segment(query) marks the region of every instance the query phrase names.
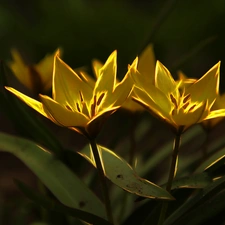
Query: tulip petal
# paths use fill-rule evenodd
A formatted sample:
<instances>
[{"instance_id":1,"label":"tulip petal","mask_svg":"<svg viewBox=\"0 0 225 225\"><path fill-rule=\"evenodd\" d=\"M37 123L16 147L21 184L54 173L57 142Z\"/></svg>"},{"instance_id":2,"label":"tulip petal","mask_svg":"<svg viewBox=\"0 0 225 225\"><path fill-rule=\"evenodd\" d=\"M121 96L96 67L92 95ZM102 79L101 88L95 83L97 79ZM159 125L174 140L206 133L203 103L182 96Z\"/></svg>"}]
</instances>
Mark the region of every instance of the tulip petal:
<instances>
[{"instance_id":1,"label":"tulip petal","mask_svg":"<svg viewBox=\"0 0 225 225\"><path fill-rule=\"evenodd\" d=\"M86 82L82 81L80 77L65 63L56 55L55 58L53 77L53 99L60 104L65 105L63 106L70 104L68 105L72 108L76 108L76 104L82 102L81 98L80 93L82 90L84 101L90 101L90 100L92 96L92 89Z\"/></svg>"},{"instance_id":2,"label":"tulip petal","mask_svg":"<svg viewBox=\"0 0 225 225\"><path fill-rule=\"evenodd\" d=\"M44 84L43 90L47 91L48 90L51 88L52 84L53 72L53 68L54 58L55 54L60 55L60 49L58 49L52 54L47 54L38 64L34 66L39 75L40 75L43 86Z\"/></svg>"},{"instance_id":3,"label":"tulip petal","mask_svg":"<svg viewBox=\"0 0 225 225\"><path fill-rule=\"evenodd\" d=\"M89 75L84 71L78 71L80 72L74 71L76 72L77 72L77 73L84 82L85 82L93 89L95 85L95 80Z\"/></svg>"},{"instance_id":4,"label":"tulip petal","mask_svg":"<svg viewBox=\"0 0 225 225\"><path fill-rule=\"evenodd\" d=\"M204 114L204 113L206 110L206 102L205 104L202 102L197 105L195 110L186 112L185 110L181 109L180 109L178 114L174 113L176 114L172 115L172 118L175 124L177 124L178 128L180 126L184 126L185 128L186 129L192 125L197 123L201 122L201 118L203 118L203 115L208 115L206 114L208 113Z\"/></svg>"},{"instance_id":5,"label":"tulip petal","mask_svg":"<svg viewBox=\"0 0 225 225\"><path fill-rule=\"evenodd\" d=\"M100 70L103 66L103 63L98 60L94 59L92 62L92 65L95 77L97 78L95 79L98 79L100 75Z\"/></svg>"},{"instance_id":6,"label":"tulip petal","mask_svg":"<svg viewBox=\"0 0 225 225\"><path fill-rule=\"evenodd\" d=\"M67 127L85 127L89 119L84 115L81 113L77 111L72 111L63 107L63 106L58 103L49 97L48 96L40 95L41 100L44 106L48 111L52 117L57 123L59 125Z\"/></svg>"},{"instance_id":7,"label":"tulip petal","mask_svg":"<svg viewBox=\"0 0 225 225\"><path fill-rule=\"evenodd\" d=\"M153 49L153 45L151 44L149 44L144 50L141 54L138 60L138 64L137 69L144 78L145 80L143 83L144 89L147 90L148 90L149 83L150 84L154 84L155 80L155 62L156 62Z\"/></svg>"},{"instance_id":8,"label":"tulip petal","mask_svg":"<svg viewBox=\"0 0 225 225\"><path fill-rule=\"evenodd\" d=\"M209 113L209 115L203 120L213 119L214 118L225 117L225 109L217 109L219 110L214 110Z\"/></svg>"},{"instance_id":9,"label":"tulip petal","mask_svg":"<svg viewBox=\"0 0 225 225\"><path fill-rule=\"evenodd\" d=\"M6 89L14 94L20 99L24 102L29 106L44 116L48 118L48 114L44 108L43 104L40 102L36 100L25 95L18 91L13 88L9 87L5 87Z\"/></svg>"},{"instance_id":10,"label":"tulip petal","mask_svg":"<svg viewBox=\"0 0 225 225\"><path fill-rule=\"evenodd\" d=\"M180 78L176 81L177 85L179 85L179 89L184 90L185 90L194 83L196 82L196 79L192 78L185 77L187 76L181 71L176 72L178 73L178 77Z\"/></svg>"},{"instance_id":11,"label":"tulip petal","mask_svg":"<svg viewBox=\"0 0 225 225\"><path fill-rule=\"evenodd\" d=\"M17 50L16 49L12 49L11 52L13 60L14 61L9 62L9 66L12 70L14 74L21 83L25 86L30 89L32 88L32 85L31 76L30 76L28 67L25 65L21 56Z\"/></svg>"},{"instance_id":12,"label":"tulip petal","mask_svg":"<svg viewBox=\"0 0 225 225\"><path fill-rule=\"evenodd\" d=\"M171 106L170 102L164 94L159 90L152 85L152 92L150 93L145 92L145 91L140 89L136 87L134 88L134 92L137 97L133 97L134 100L141 103L143 105L152 111L157 115L163 118L163 119L167 118L171 118L169 114L171 110Z\"/></svg>"},{"instance_id":13,"label":"tulip petal","mask_svg":"<svg viewBox=\"0 0 225 225\"><path fill-rule=\"evenodd\" d=\"M147 92L151 91L148 89L154 84L150 82L150 79L148 79L148 76L146 76L138 71L137 68L138 62L138 58L136 58L133 62L131 66L129 66L129 73L132 78L134 81L134 85L141 89L143 89Z\"/></svg>"},{"instance_id":14,"label":"tulip petal","mask_svg":"<svg viewBox=\"0 0 225 225\"><path fill-rule=\"evenodd\" d=\"M133 88L133 83L131 77L129 76L129 72L128 72L120 83L117 84L113 93L108 93L106 101L101 105L101 109L105 110L104 109L111 106L116 107L120 107L126 100L129 96Z\"/></svg>"},{"instance_id":15,"label":"tulip petal","mask_svg":"<svg viewBox=\"0 0 225 225\"><path fill-rule=\"evenodd\" d=\"M155 80L155 86L160 90L166 95L169 96L171 92L172 93L177 97L178 94L177 85L175 81L169 71L163 64L158 61L157 61L156 65Z\"/></svg>"},{"instance_id":16,"label":"tulip petal","mask_svg":"<svg viewBox=\"0 0 225 225\"><path fill-rule=\"evenodd\" d=\"M94 95L96 95L99 93L107 92L112 93L115 85L116 83L117 61L116 63L117 57L117 53L115 50L109 57L104 65L100 70L99 73L100 73L96 82L94 91Z\"/></svg>"},{"instance_id":17,"label":"tulip petal","mask_svg":"<svg viewBox=\"0 0 225 225\"><path fill-rule=\"evenodd\" d=\"M220 66L220 62L214 66L203 76L192 85L187 88L186 92L191 94L191 99L193 102L197 101L199 102L208 100L208 104L211 105L211 104L216 98L218 94L219 84L219 76Z\"/></svg>"}]
</instances>

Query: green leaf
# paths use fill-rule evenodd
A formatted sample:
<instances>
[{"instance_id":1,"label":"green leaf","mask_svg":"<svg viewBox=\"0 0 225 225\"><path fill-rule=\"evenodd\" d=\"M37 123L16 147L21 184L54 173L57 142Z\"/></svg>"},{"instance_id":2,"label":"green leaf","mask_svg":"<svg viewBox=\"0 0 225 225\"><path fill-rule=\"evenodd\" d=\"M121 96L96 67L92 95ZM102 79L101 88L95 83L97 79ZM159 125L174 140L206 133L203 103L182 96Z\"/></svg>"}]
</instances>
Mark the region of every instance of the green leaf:
<instances>
[{"instance_id":1,"label":"green leaf","mask_svg":"<svg viewBox=\"0 0 225 225\"><path fill-rule=\"evenodd\" d=\"M67 206L73 208L81 209L87 212L89 212L101 217L105 218L105 212L103 204L79 178L66 167L66 166L47 150L28 140L5 134L0 132L0 151L4 151L9 152L13 154L26 164L36 175L52 192L58 199L61 202Z\"/></svg>"},{"instance_id":2,"label":"green leaf","mask_svg":"<svg viewBox=\"0 0 225 225\"><path fill-rule=\"evenodd\" d=\"M106 176L115 184L126 191L136 195L148 198L174 200L174 198L165 190L153 183L149 181L138 176L129 164L123 159L112 151L102 146L98 145L99 151L101 155ZM95 166L95 163L93 158L92 153L90 148L84 148L80 154L86 158L90 162Z\"/></svg>"},{"instance_id":3,"label":"green leaf","mask_svg":"<svg viewBox=\"0 0 225 225\"><path fill-rule=\"evenodd\" d=\"M225 148L222 148L220 151L216 152L213 154L206 160L197 168L196 172L199 172L205 170L209 172L212 172L224 164L225 160Z\"/></svg>"},{"instance_id":4,"label":"green leaf","mask_svg":"<svg viewBox=\"0 0 225 225\"><path fill-rule=\"evenodd\" d=\"M216 215L224 210L225 204L225 190L223 190L223 191L217 194L206 201L200 205L196 207L192 208L192 210L183 217L180 219L175 223L172 224L174 225L178 225L182 224L189 225L195 225L204 224L204 222Z\"/></svg>"},{"instance_id":5,"label":"green leaf","mask_svg":"<svg viewBox=\"0 0 225 225\"><path fill-rule=\"evenodd\" d=\"M190 176L178 179L173 181L172 187L172 191L173 189L186 188L203 188L210 184L212 182L212 178L211 177L208 173L204 172L200 174L197 174ZM166 187L166 185L163 185L163 187Z\"/></svg>"},{"instance_id":6,"label":"green leaf","mask_svg":"<svg viewBox=\"0 0 225 225\"><path fill-rule=\"evenodd\" d=\"M111 223L97 216L90 213L86 212L82 210L70 208L63 205L53 200L46 196L44 196L31 189L30 187L18 180L14 180L14 181L19 188L27 197L48 210L54 211L72 216L80 219L85 221L89 223L99 225L97 224L106 225L110 225Z\"/></svg>"},{"instance_id":7,"label":"green leaf","mask_svg":"<svg viewBox=\"0 0 225 225\"><path fill-rule=\"evenodd\" d=\"M218 193L224 190L225 184L225 176L221 178L216 180L206 187L198 192L182 205L171 215L166 220L164 225L175 225L184 224L180 222L180 219L184 218L189 221L189 217L192 216L188 214L196 208L202 206L203 208L211 205L210 200L214 201L214 197L218 198L216 197ZM224 207L223 203L219 203L218 210L217 208L218 212L221 208L219 207ZM199 210L199 214L203 212L201 210ZM225 201L222 200L222 202L225 202ZM186 217L186 215L189 215L189 216Z\"/></svg>"}]
</instances>

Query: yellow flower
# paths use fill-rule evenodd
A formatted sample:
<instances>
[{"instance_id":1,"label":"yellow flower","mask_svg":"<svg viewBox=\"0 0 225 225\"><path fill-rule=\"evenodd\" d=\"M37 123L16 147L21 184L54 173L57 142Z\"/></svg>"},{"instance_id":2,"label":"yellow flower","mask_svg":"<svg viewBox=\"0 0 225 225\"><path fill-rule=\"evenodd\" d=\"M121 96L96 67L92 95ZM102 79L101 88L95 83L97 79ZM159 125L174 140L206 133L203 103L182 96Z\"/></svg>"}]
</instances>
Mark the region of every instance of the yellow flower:
<instances>
[{"instance_id":1,"label":"yellow flower","mask_svg":"<svg viewBox=\"0 0 225 225\"><path fill-rule=\"evenodd\" d=\"M75 130L89 138L94 138L99 132L106 118L108 117L119 108L130 94L132 90L132 80L131 80L128 72L120 83L116 83L116 79L117 65L116 61L118 52L114 51L100 70L98 78L96 82L87 78L84 73L80 73L80 76L59 58L58 52L55 56L54 61L52 93L53 97L51 98L45 95L40 95L40 102L25 95L10 87L5 87L31 107L60 126L68 127Z\"/></svg>"},{"instance_id":2,"label":"yellow flower","mask_svg":"<svg viewBox=\"0 0 225 225\"><path fill-rule=\"evenodd\" d=\"M21 56L17 50L12 48L11 52L13 60L12 61L8 63L11 69L19 81L33 93L45 92L49 90L50 90L52 83L52 77L53 65L54 57L55 53L46 55L39 63L33 65L29 65L25 64ZM59 55L59 50L57 50L58 53Z\"/></svg>"},{"instance_id":3,"label":"yellow flower","mask_svg":"<svg viewBox=\"0 0 225 225\"><path fill-rule=\"evenodd\" d=\"M141 104L156 116L167 122L177 132L183 132L192 125L201 122L205 120L223 116L225 116L225 109L211 110L213 104L218 95L220 62L213 67L203 76L198 80L189 80L181 79L179 83L175 81L166 67L158 61L156 64L156 70L154 75L145 73L145 74L137 70L138 59L136 59L136 67L131 68L131 74L135 84L134 92L137 96L132 98Z\"/></svg>"}]
</instances>

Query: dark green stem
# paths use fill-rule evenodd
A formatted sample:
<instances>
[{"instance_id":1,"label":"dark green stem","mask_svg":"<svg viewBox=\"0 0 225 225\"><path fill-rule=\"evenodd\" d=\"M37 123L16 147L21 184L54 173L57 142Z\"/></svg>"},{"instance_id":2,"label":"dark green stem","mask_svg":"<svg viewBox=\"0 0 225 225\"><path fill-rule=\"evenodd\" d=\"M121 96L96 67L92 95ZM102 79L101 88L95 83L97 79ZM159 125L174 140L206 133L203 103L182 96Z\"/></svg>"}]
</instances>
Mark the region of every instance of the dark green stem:
<instances>
[{"instance_id":1,"label":"dark green stem","mask_svg":"<svg viewBox=\"0 0 225 225\"><path fill-rule=\"evenodd\" d=\"M166 187L166 189L170 194L174 176L175 178L176 172L177 160L178 156L181 139L181 136L182 132L180 131L178 131L175 137L173 149L172 159L170 168L169 175ZM167 211L168 205L168 201L162 203L162 206L158 223L158 225L162 225L165 219Z\"/></svg>"},{"instance_id":2,"label":"dark green stem","mask_svg":"<svg viewBox=\"0 0 225 225\"><path fill-rule=\"evenodd\" d=\"M90 143L93 155L95 160L96 166L100 180L102 188L103 195L105 206L106 211L108 220L110 222L113 224L113 219L111 206L108 189L107 185L107 181L105 175L105 174L101 160L99 152L95 139L90 139Z\"/></svg>"}]
</instances>

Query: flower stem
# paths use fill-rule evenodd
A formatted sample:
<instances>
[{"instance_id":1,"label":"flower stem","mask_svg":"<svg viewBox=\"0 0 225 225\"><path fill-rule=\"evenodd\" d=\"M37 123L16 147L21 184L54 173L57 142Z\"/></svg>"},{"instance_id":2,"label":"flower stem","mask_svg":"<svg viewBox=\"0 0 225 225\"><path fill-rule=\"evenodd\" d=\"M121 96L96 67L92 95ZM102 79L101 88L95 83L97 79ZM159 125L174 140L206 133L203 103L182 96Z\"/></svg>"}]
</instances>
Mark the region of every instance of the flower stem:
<instances>
[{"instance_id":1,"label":"flower stem","mask_svg":"<svg viewBox=\"0 0 225 225\"><path fill-rule=\"evenodd\" d=\"M169 175L168 180L166 187L166 189L170 194L171 190L172 184L174 178L176 174L177 162L179 149L181 140L181 136L182 132L180 131L178 131L175 137L174 142L173 150L172 159L170 167ZM163 202L158 223L158 225L162 225L165 219L167 211L168 206L168 202Z\"/></svg>"},{"instance_id":2,"label":"flower stem","mask_svg":"<svg viewBox=\"0 0 225 225\"><path fill-rule=\"evenodd\" d=\"M108 189L107 185L107 181L105 175L102 163L101 161L99 152L95 139L90 139L90 143L93 155L94 155L94 157L97 169L101 184L102 187L103 195L105 206L106 211L108 220L110 222L113 224L113 219L111 206Z\"/></svg>"}]
</instances>

